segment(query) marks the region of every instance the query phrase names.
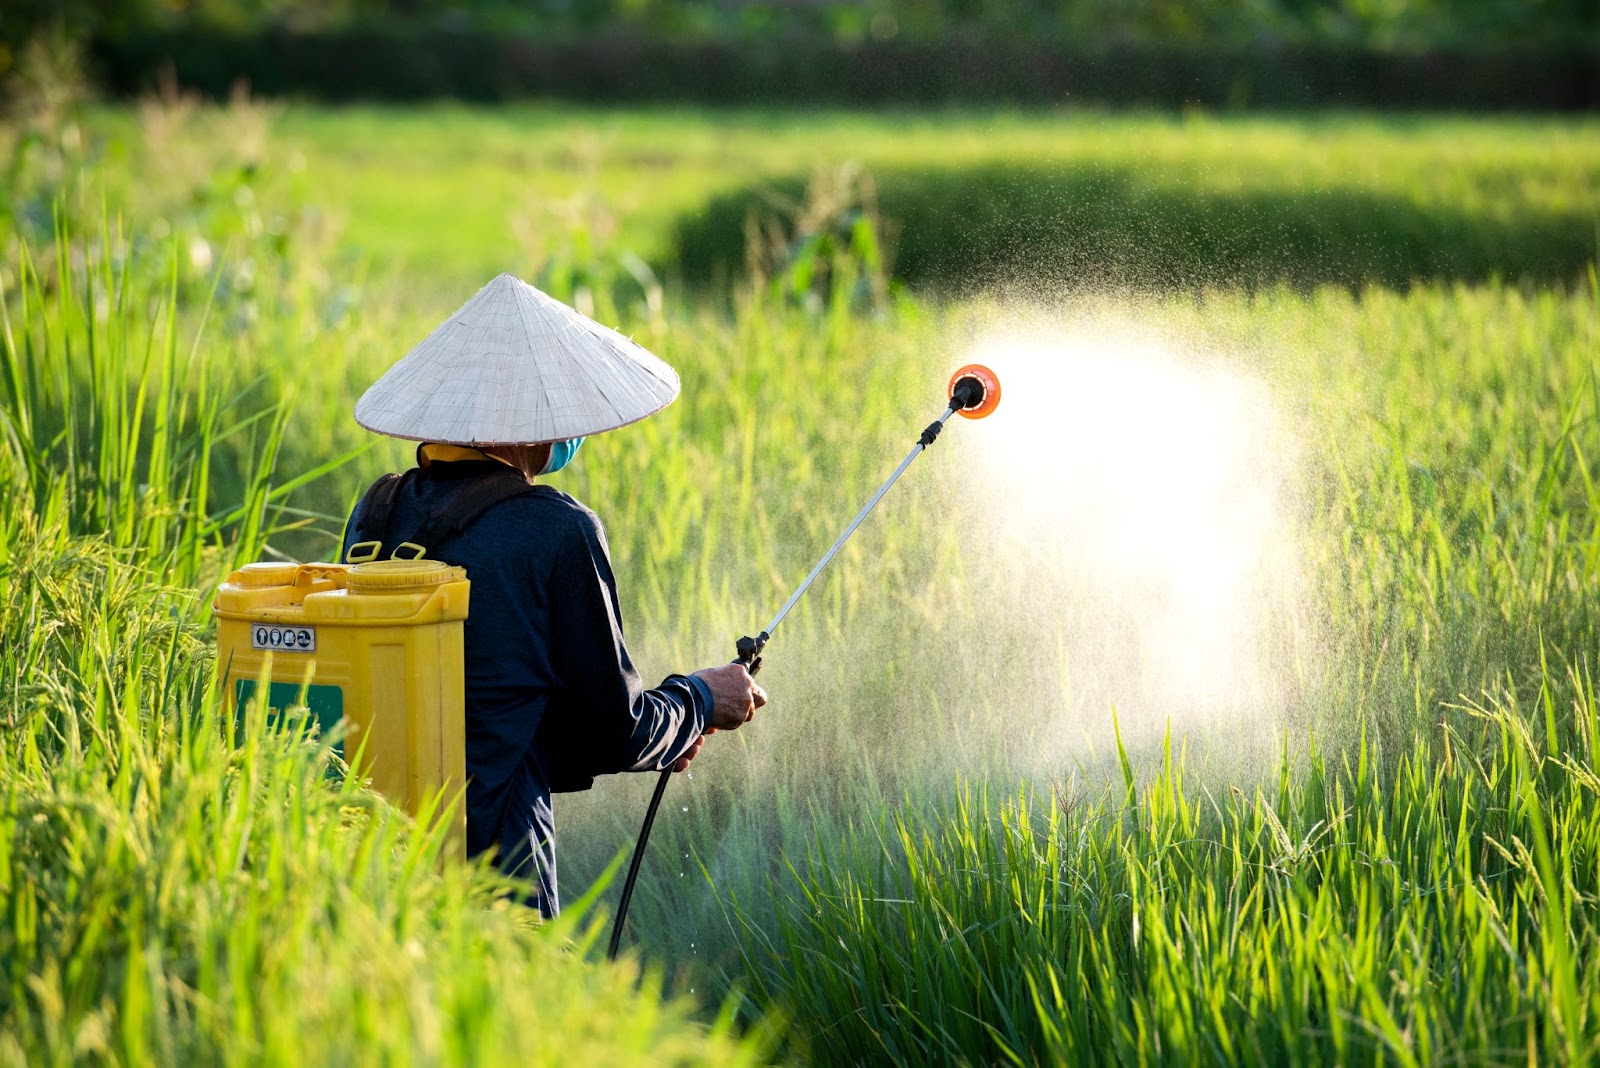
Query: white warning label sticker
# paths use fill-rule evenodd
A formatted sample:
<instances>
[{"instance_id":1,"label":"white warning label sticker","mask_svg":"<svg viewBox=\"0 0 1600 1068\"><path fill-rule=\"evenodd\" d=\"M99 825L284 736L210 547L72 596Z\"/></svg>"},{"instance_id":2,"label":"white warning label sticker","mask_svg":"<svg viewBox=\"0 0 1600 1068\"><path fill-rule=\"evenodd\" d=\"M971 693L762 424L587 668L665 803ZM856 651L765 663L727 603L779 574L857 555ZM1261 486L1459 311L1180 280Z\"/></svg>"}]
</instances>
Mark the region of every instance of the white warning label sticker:
<instances>
[{"instance_id":1,"label":"white warning label sticker","mask_svg":"<svg viewBox=\"0 0 1600 1068\"><path fill-rule=\"evenodd\" d=\"M252 627L252 645L253 649L303 653L316 652L316 630L312 627L280 626L259 624Z\"/></svg>"}]
</instances>

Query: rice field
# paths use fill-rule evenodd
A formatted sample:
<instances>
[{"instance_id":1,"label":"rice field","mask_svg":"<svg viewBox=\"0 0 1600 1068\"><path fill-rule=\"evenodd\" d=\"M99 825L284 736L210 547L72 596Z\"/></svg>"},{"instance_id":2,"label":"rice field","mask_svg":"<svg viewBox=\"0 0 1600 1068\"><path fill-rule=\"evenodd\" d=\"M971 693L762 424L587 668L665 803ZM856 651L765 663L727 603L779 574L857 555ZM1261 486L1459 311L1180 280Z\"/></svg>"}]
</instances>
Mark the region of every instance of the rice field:
<instances>
[{"instance_id":1,"label":"rice field","mask_svg":"<svg viewBox=\"0 0 1600 1068\"><path fill-rule=\"evenodd\" d=\"M12 184L1 224L0 687L0 1062L9 1063L1083 1063L1586 1063L1600 1033L1600 702L1600 286L1594 271L1600 140L1592 121L988 114L863 115L442 108L400 112L170 102L36 114L4 128ZM734 638L762 625L939 407L948 370L975 357L992 362L1008 391L993 419L955 425L909 473L774 639L762 678L774 701L751 728L717 738L672 788L631 914L628 960L599 961L616 863L631 843L651 782L626 776L557 800L565 915L542 928L506 900L492 871L435 864L439 843L354 781L327 779L328 747L267 731L257 709L241 737L223 728L210 687L208 591L237 561L328 555L355 493L408 455L359 431L348 412L363 387L495 271L510 269L629 333L679 368L684 395L656 419L596 439L557 481L605 520L635 657L648 677L729 659ZM1132 202L1169 221L1232 219L1269 196L1279 224L1309 235L1269 272L1167 283L1006 269L937 233L947 174L1059 173L1133 175L1104 212L1091 185L1067 183L1104 250ZM948 287L896 275L898 253L949 247L981 268ZM1421 229L1356 255L1388 230L1348 213L1398 203ZM1361 269L1336 285L1296 267L1337 246ZM748 191L732 230L701 226Z\"/></svg>"}]
</instances>

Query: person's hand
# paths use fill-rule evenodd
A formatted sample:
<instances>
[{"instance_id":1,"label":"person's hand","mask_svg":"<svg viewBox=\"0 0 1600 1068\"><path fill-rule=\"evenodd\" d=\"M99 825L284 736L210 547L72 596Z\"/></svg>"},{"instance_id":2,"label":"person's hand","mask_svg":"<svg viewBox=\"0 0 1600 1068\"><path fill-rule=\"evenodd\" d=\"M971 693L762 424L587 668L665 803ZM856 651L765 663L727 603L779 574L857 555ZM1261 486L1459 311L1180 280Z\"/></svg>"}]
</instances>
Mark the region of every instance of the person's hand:
<instances>
[{"instance_id":1,"label":"person's hand","mask_svg":"<svg viewBox=\"0 0 1600 1068\"><path fill-rule=\"evenodd\" d=\"M694 740L690 748L670 767L673 772L680 773L688 770L691 762L704 745L704 735Z\"/></svg>"},{"instance_id":2,"label":"person's hand","mask_svg":"<svg viewBox=\"0 0 1600 1068\"><path fill-rule=\"evenodd\" d=\"M700 670L692 673L707 684L713 697L710 729L735 730L754 717L755 711L767 704L767 694L753 679L742 664L734 663Z\"/></svg>"}]
</instances>

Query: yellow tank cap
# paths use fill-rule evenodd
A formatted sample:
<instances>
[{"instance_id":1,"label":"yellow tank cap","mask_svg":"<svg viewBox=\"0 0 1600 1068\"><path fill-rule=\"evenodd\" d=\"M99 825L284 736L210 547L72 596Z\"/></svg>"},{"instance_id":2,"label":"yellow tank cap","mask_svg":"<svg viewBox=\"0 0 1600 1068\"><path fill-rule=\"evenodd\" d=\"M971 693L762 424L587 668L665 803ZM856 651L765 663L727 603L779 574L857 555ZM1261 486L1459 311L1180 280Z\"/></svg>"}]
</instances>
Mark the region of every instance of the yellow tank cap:
<instances>
[{"instance_id":1,"label":"yellow tank cap","mask_svg":"<svg viewBox=\"0 0 1600 1068\"><path fill-rule=\"evenodd\" d=\"M350 568L346 579L349 590L390 591L409 588L427 587L465 579L465 571L436 560L391 560L358 563Z\"/></svg>"},{"instance_id":2,"label":"yellow tank cap","mask_svg":"<svg viewBox=\"0 0 1600 1068\"><path fill-rule=\"evenodd\" d=\"M296 579L297 565L291 562L257 562L247 564L233 573L230 580L241 586L250 587L268 587L294 584Z\"/></svg>"}]
</instances>

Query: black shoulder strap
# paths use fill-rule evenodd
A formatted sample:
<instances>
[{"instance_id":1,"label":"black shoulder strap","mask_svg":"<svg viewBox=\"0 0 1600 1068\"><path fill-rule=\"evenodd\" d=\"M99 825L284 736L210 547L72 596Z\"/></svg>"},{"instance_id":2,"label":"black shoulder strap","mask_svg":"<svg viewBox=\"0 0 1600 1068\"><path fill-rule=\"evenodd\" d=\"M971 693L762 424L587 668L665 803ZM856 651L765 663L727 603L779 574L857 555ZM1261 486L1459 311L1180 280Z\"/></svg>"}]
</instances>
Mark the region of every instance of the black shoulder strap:
<instances>
[{"instance_id":1,"label":"black shoulder strap","mask_svg":"<svg viewBox=\"0 0 1600 1068\"><path fill-rule=\"evenodd\" d=\"M395 500L403 483L411 472L403 474L389 473L381 476L369 489L355 510L355 528L346 562L375 559L381 554Z\"/></svg>"},{"instance_id":2,"label":"black shoulder strap","mask_svg":"<svg viewBox=\"0 0 1600 1068\"><path fill-rule=\"evenodd\" d=\"M467 480L438 507L427 515L420 529L408 537L391 537L391 521L395 501L404 482L415 472L383 475L369 490L358 507L354 535L345 562L365 562L383 557L387 544L390 556L400 556L405 549L413 558L426 555L432 547L463 531L490 509L506 500L532 492L534 486L508 467L502 475Z\"/></svg>"}]
</instances>

